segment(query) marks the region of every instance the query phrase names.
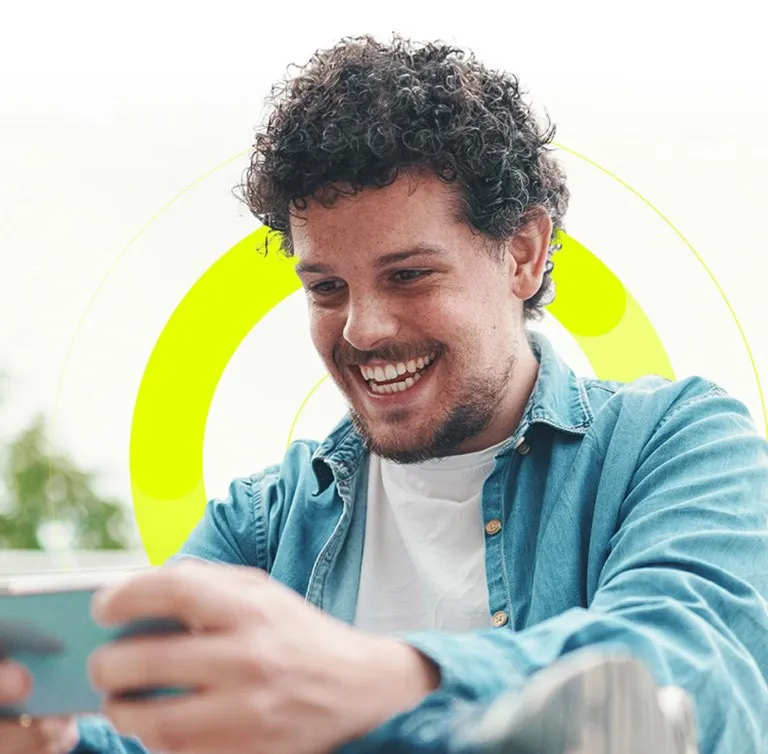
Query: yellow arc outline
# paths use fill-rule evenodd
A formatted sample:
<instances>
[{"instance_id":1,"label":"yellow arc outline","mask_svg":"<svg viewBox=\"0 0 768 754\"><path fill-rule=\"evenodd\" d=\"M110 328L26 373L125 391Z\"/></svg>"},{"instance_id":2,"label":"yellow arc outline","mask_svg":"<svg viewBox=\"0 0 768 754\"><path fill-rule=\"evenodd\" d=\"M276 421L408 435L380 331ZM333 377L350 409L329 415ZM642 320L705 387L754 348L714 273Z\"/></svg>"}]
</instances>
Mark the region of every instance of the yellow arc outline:
<instances>
[{"instance_id":1,"label":"yellow arc outline","mask_svg":"<svg viewBox=\"0 0 768 754\"><path fill-rule=\"evenodd\" d=\"M304 398L296 412L290 426L286 446L286 450L289 448L293 439L294 432L299 419L305 407L314 394L324 382L329 378L329 374L327 373L317 381Z\"/></svg>"},{"instance_id":2,"label":"yellow arc outline","mask_svg":"<svg viewBox=\"0 0 768 754\"><path fill-rule=\"evenodd\" d=\"M155 400L141 401L142 389L146 390L145 383L147 375L162 374L162 370L153 371L148 363L137 399L131 433L131 483L139 526L151 563L161 562L175 550L198 519L206 502L205 492L202 483L202 470L198 478L193 474L182 475L187 481L186 490L181 490L181 498L168 498L164 496L168 491L161 482L155 490L152 484L146 485L151 481L142 470L142 464L137 462L140 456L141 434L141 426L136 426L137 417L141 417L140 404L150 406ZM636 302L627 291L622 318L618 321L610 332L585 334L571 333L583 349L590 349L591 354L588 358L598 376L605 371L601 365L611 361L616 362L612 355L621 342L628 343L624 337L619 337L624 327L625 334L631 333L638 327L643 328L642 319L648 320ZM69 346L58 382L51 425L51 439L54 432L64 375L68 363L75 343L88 313L106 281L122 258L134 243L158 217L164 211L192 188L208 176L247 153L248 150L244 150L206 173L191 183L172 198L134 235L112 264L91 298L78 324ZM744 331L735 313L722 288L703 260L684 236L659 210L637 191L602 166L577 152L562 145L555 144L555 146L581 159L600 170L636 195L663 220L685 244L704 268L723 299L737 326L749 356L758 387L764 419L768 429L768 415L756 365ZM166 542L147 542L147 536L152 540L151 528L163 529L162 523L159 527L150 524L150 519L156 516L149 509L170 511L169 504L177 510L188 506L190 510L184 521L182 528L178 530L179 522L175 516L167 518L161 515L170 528L160 539ZM671 367L662 346L654 359L657 368L648 370L671 377ZM300 414L307 402L327 377L327 374L314 386L302 403L291 425L289 436L289 443ZM191 290L169 321L155 347L153 358L164 336L177 331L171 324L176 314L185 310L183 305L192 292ZM273 263L282 264L284 270L292 267L289 261L277 256L270 262L265 259L259 261L260 265ZM208 379L206 392L211 398L225 365L214 380ZM204 428L210 403L209 399L203 411L194 412ZM202 433L198 448L191 453L190 458L198 458L202 464ZM232 355L245 335L240 329L241 336L233 346L233 338L225 338L232 348ZM239 244L209 268L210 273L214 268L224 271L224 267L217 267ZM558 286L558 297L562 304L563 290L562 280L557 280L557 272L555 275ZM144 508L141 502L142 498L145 503L153 499L159 504ZM49 439L49 484L50 480L52 449ZM49 491L49 501L55 518L55 504ZM139 513L140 508L146 512L147 520L143 521L144 515ZM263 316L264 312L252 322L251 327ZM164 473L168 475L172 470L166 466ZM164 493L159 497L153 495L153 491ZM297 289L299 283L292 274ZM559 254L561 260L565 246ZM190 443L186 443L186 448L190 449ZM198 283L206 278L207 272ZM612 334L613 344L609 341ZM255 234L247 238L254 239ZM163 456L154 456L156 460ZM653 330L654 339L658 340ZM178 447L185 447L182 442ZM170 458L175 455L172 450ZM220 336L222 331L216 330ZM178 388L177 382L173 389ZM249 239L244 239L242 245ZM634 325L628 328L628 323ZM217 277L212 275L211 280Z\"/></svg>"},{"instance_id":3,"label":"yellow arc outline","mask_svg":"<svg viewBox=\"0 0 768 754\"><path fill-rule=\"evenodd\" d=\"M767 438L768 438L768 408L753 353L742 325L727 295L712 271L701 256L681 231L653 204L643 195L616 175L598 163L574 150L557 143L552 144L558 148L573 155L598 169L617 182L637 197L665 222L668 226L680 239L690 251L713 283L724 302L735 323L748 356L755 379L762 412L762 416Z\"/></svg>"},{"instance_id":4,"label":"yellow arc outline","mask_svg":"<svg viewBox=\"0 0 768 754\"><path fill-rule=\"evenodd\" d=\"M133 501L140 533L151 563L161 562L178 549L199 519L207 499L203 479L203 442L209 409L221 375L243 339L266 313L299 288L300 283L294 271L294 262L279 254L262 256L260 252L268 235L267 228L261 228L241 241L216 261L191 288L170 317L153 350L142 378L135 405L130 438L130 472ZM156 527L159 516L164 524Z\"/></svg>"}]
</instances>

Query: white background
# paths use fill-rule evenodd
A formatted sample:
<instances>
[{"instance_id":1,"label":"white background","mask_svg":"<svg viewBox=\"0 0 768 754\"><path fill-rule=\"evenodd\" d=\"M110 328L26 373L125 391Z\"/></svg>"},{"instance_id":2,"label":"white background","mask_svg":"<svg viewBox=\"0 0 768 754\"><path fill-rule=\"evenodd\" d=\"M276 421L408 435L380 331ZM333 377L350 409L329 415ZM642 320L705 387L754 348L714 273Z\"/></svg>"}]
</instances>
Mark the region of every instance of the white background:
<instances>
[{"instance_id":1,"label":"white background","mask_svg":"<svg viewBox=\"0 0 768 754\"><path fill-rule=\"evenodd\" d=\"M146 225L182 189L221 163L248 148L270 86L287 68L346 35L402 33L420 39L444 39L472 49L487 64L517 73L539 112L546 110L558 128L556 140L608 168L658 207L691 242L722 286L742 324L762 379L768 388L767 257L763 218L768 201L768 68L759 3L730 2L717 13L697 3L667 2L631 6L590 2L433 4L408 2L364 3L122 3L75 2L19 2L4 11L0 35L0 370L8 373L0 415L0 435L8 437L40 410L52 417L58 393L54 440L80 463L101 473L102 489L129 502L128 440L135 393L150 351L170 313L204 270L257 224L229 193L247 162L245 157L210 175ZM615 271L646 310L668 350L677 374L704 373L747 402L761 431L765 430L755 379L738 331L719 294L685 245L638 199L596 170L563 155L574 193L567 229ZM323 373L305 334L304 305L299 293L272 312L246 340L224 374L212 406L205 441L206 488L211 496L224 494L228 480L279 459L297 403ZM344 406L333 388L326 385L306 408L297 434L318 436L334 423ZM544 325L577 371L590 371L582 355L554 321Z\"/></svg>"}]
</instances>

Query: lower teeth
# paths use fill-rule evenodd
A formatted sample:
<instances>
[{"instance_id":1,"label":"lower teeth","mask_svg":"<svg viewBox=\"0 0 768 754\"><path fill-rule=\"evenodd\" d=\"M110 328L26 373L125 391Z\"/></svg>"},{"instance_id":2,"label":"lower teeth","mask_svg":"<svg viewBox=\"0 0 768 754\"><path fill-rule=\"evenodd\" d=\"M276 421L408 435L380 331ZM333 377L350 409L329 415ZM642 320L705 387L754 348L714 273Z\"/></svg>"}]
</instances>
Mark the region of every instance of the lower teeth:
<instances>
[{"instance_id":1,"label":"lower teeth","mask_svg":"<svg viewBox=\"0 0 768 754\"><path fill-rule=\"evenodd\" d=\"M406 390L418 381L422 376L422 372L417 372L412 376L403 381L386 385L380 385L372 381L369 382L369 386L372 391L379 394L402 392Z\"/></svg>"}]
</instances>

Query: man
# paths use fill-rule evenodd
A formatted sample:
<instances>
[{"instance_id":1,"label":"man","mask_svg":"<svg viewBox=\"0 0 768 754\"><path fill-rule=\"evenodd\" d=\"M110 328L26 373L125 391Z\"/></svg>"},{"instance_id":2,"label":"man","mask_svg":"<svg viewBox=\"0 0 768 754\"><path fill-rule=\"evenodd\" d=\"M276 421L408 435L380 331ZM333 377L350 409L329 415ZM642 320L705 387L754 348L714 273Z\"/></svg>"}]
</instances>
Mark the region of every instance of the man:
<instances>
[{"instance_id":1,"label":"man","mask_svg":"<svg viewBox=\"0 0 768 754\"><path fill-rule=\"evenodd\" d=\"M552 132L540 129L514 80L445 45L415 45L396 37L390 45L357 38L320 53L277 96L269 122L257 138L243 193L254 215L282 235L307 295L312 341L349 404L349 414L324 442L294 442L281 464L232 484L228 500L212 502L174 564L102 594L93 611L104 624L157 615L178 617L192 629L189 635L138 639L101 649L90 662L93 682L109 695L105 710L114 728L93 720L5 725L0 751L30 751L41 742L80 754L142 751L134 735L151 751L319 754L334 751L682 752L656 687L680 688L690 697L701 754L759 754L768 750L768 450L743 405L701 378L675 383L651 376L628 385L576 377L527 324L551 298L551 261L569 195L549 148ZM126 700L120 691L181 686L188 694L147 701ZM26 682L6 663L0 683ZM280 368L270 354L264 368Z\"/></svg>"}]
</instances>

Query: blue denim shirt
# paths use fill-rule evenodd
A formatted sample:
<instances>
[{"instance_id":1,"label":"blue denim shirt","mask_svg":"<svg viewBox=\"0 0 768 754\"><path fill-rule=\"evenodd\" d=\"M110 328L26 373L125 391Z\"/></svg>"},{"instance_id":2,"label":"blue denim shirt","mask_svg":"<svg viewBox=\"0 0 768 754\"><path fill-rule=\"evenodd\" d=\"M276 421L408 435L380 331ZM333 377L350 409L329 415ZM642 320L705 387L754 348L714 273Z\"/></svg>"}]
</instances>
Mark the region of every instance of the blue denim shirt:
<instances>
[{"instance_id":1,"label":"blue denim shirt","mask_svg":"<svg viewBox=\"0 0 768 754\"><path fill-rule=\"evenodd\" d=\"M564 655L587 647L622 648L646 662L659 684L684 687L695 701L701 754L765 754L768 750L768 444L756 430L744 405L700 377L671 382L654 376L623 384L577 377L555 354L545 337L530 336L540 365L538 380L517 430L500 448L482 494L483 522L498 518L502 529L485 537L489 605L488 628L468 633L406 632L400 635L440 665L442 686L415 709L390 720L366 738L343 747L350 754L378 750L443 750L458 721ZM179 555L260 567L327 612L351 624L354 620L365 532L368 457L359 435L345 418L324 442L294 441L281 463L231 485L228 499L212 501ZM135 742L120 738L96 718L83 718L78 754L144 751Z\"/></svg>"}]
</instances>

